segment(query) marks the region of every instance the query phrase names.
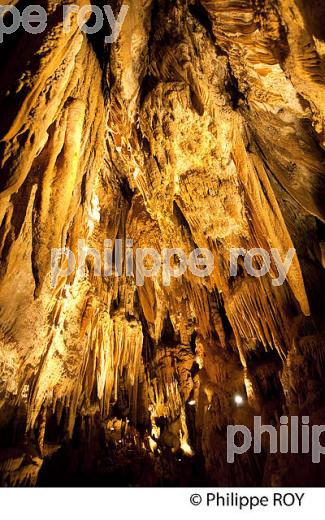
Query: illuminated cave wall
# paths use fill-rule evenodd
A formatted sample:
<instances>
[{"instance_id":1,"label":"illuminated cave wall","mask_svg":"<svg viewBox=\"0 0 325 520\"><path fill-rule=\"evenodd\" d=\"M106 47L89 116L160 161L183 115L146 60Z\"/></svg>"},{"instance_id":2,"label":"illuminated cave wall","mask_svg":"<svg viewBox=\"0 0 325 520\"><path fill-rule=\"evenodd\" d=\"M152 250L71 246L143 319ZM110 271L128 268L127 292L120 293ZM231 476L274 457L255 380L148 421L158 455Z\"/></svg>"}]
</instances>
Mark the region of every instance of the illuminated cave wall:
<instances>
[{"instance_id":1,"label":"illuminated cave wall","mask_svg":"<svg viewBox=\"0 0 325 520\"><path fill-rule=\"evenodd\" d=\"M228 424L252 425L254 415L261 415L265 423L279 425L280 415L308 415L318 423L324 420L325 343L324 339L325 195L324 146L325 70L324 6L321 0L295 0L128 0L129 10L118 39L113 45L104 44L103 34L89 37L81 33L73 16L71 33L62 32L62 3L50 0L42 3L50 14L46 33L32 36L22 31L5 39L0 48L0 462L1 483L8 486L86 482L113 483L115 467L135 467L132 484L189 483L195 473L198 482L235 485L320 483L321 466L314 468L308 458L267 455L267 445L260 456L249 452L233 465L226 464L226 429ZM139 288L131 277L97 277L89 258L86 276L70 275L51 288L51 248L67 247L75 251L80 238L102 252L104 240L133 240L134 247L181 248L188 254L196 247L209 248L217 259L212 276L203 280L188 272L165 287L159 274ZM229 248L258 248L277 248L283 258L291 247L298 251L283 287L272 286L272 275L254 279L241 269L238 278L230 278ZM244 397L244 406L237 407L232 398L237 392ZM133 462L124 453L132 444ZM125 483L122 469L116 482ZM122 4L114 1L115 13Z\"/></svg>"}]
</instances>

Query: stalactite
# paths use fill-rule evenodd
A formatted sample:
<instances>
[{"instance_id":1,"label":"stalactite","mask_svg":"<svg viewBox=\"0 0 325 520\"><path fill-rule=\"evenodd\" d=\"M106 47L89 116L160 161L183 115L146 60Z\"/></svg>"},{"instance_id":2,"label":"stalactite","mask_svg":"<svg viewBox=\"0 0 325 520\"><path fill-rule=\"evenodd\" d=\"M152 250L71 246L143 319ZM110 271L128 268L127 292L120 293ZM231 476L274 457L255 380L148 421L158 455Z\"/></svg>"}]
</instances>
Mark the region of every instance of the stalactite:
<instances>
[{"instance_id":1,"label":"stalactite","mask_svg":"<svg viewBox=\"0 0 325 520\"><path fill-rule=\"evenodd\" d=\"M204 463L212 483L253 485L291 479L272 469L270 459L247 454L231 469L225 462L227 424L251 425L254 413L277 425L283 411L321 417L325 360L323 340L324 276L324 45L317 16L307 2L257 0L132 1L116 42L108 49L101 37L82 34L73 15L70 35L63 31L59 15L64 2L47 1L50 16L47 31L35 38L21 30L12 44L1 46L0 120L0 422L0 478L3 485L35 485L46 480L53 467L76 450L80 472L98 471L128 458L128 450L148 466L159 483L176 469L172 462ZM117 241L133 240L133 261L139 248L154 248L160 256L165 248L181 249L188 257L197 247L211 250L215 266L209 277L198 277L189 269L166 285L160 271L138 287L136 276L129 276L123 259L122 273L98 274L89 253L83 275L76 265L73 273L59 275L54 288L51 267L53 249L69 248L77 260L79 239L102 254L105 239L116 249ZM282 287L274 286L278 268L272 259L270 273L261 278L250 276L241 257L236 278L230 271L230 250L277 249L282 259L295 248L295 255ZM67 463L67 479L76 477ZM236 406L236 395L242 398L243 406ZM67 257L60 268L69 267Z\"/></svg>"}]
</instances>

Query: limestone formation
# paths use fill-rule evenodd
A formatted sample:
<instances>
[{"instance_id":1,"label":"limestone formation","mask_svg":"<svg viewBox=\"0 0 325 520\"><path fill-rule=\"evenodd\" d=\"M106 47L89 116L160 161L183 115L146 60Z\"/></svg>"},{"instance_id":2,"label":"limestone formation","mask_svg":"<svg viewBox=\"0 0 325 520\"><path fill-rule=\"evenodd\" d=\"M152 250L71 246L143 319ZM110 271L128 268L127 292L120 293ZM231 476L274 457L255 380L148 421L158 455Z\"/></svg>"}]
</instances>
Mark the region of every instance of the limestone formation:
<instances>
[{"instance_id":1,"label":"limestone formation","mask_svg":"<svg viewBox=\"0 0 325 520\"><path fill-rule=\"evenodd\" d=\"M226 433L228 424L252 425L254 415L279 428L280 415L308 415L312 424L325 424L324 392L325 360L324 321L325 291L325 5L319 0L114 0L111 6L117 14L123 2L130 6L116 43L104 43L108 28L89 36L78 27L76 14L71 15L71 32L63 32L63 6L69 3L88 5L85 1L66 2L49 0L40 2L48 12L48 24L44 33L32 36L22 29L4 37L0 51L0 483L5 486L44 485L179 485L200 484L227 485L295 485L324 483L324 462L315 468L308 456L269 455L266 441L261 454L248 453L227 465ZM213 273L204 279L188 271L164 285L161 273L145 278L142 287L126 272L125 241L133 240L132 255L139 248L180 249L188 255L196 248L208 248L216 258ZM84 276L76 270L51 284L52 249L66 248L76 253L79 239L103 255L104 241L121 242L123 250L122 273L96 276L94 257L88 256ZM239 259L238 277L231 277L229 257L230 248L277 250L283 259L292 247L297 251L283 286L271 284L278 272L273 261L269 275L252 278ZM236 394L243 396L242 407L233 402ZM0 2L24 8L19 2Z\"/></svg>"}]
</instances>

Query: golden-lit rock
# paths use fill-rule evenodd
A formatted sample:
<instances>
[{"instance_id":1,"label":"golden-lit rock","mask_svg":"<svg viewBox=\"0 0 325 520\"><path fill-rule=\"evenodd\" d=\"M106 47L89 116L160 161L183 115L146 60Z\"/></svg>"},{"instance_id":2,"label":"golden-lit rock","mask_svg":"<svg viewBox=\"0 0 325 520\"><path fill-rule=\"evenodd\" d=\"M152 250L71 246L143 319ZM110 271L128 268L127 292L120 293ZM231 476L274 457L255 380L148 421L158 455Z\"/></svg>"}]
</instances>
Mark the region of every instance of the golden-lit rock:
<instances>
[{"instance_id":1,"label":"golden-lit rock","mask_svg":"<svg viewBox=\"0 0 325 520\"><path fill-rule=\"evenodd\" d=\"M54 484L59 466L70 484L95 472L97 482L110 483L115 468L127 463L130 450L151 470L147 481L136 468L133 484L210 483L222 485L295 484L293 472L283 470L281 457L256 459L250 452L231 468L226 461L226 429L228 424L251 424L254 413L277 425L281 414L309 414L323 421L324 362L325 124L324 29L319 20L325 17L321 1L291 0L212 0L168 1L132 0L117 41L109 47L101 35L85 36L73 16L70 34L62 32L62 2L46 2L50 21L44 34L33 36L21 31L0 47L1 74L0 89L0 473L2 485ZM94 259L89 255L84 276L76 271L61 278L54 289L51 285L51 249L68 248L77 254L79 239L103 255L105 239L115 248L120 240L124 256L126 240L131 238L134 248L181 249L188 255L197 247L210 249L216 259L212 275L203 279L188 271L165 286L160 272L137 286L123 262L121 275L96 276ZM231 278L229 256L231 248L278 250L282 260L293 247L297 251L285 282L280 288L271 283L278 273L273 261L270 275L255 279L240 266L238 278ZM203 474L184 482L178 472L172 481L173 463L201 464ZM243 406L237 406L233 396L243 396ZM72 449L79 451L77 467ZM312 475L309 483L321 484Z\"/></svg>"}]
</instances>

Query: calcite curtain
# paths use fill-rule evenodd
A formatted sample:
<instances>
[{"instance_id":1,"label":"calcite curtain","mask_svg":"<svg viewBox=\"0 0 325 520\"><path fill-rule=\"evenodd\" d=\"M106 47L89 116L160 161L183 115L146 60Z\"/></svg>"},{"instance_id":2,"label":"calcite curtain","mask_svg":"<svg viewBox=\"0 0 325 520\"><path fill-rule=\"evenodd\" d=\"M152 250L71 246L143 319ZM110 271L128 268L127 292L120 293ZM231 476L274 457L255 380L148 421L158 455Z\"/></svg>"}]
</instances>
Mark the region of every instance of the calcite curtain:
<instances>
[{"instance_id":1,"label":"calcite curtain","mask_svg":"<svg viewBox=\"0 0 325 520\"><path fill-rule=\"evenodd\" d=\"M134 477L146 485L169 482L166 473L178 474L165 452L181 453L188 464L199 468L200 482L222 485L289 485L305 483L311 466L306 459L306 474L294 472L300 458L249 453L231 466L226 463L226 428L229 423L251 425L253 416L259 414L267 424L278 424L279 415L308 415L318 421L324 420L325 188L324 154L325 140L325 13L323 0L127 0L129 9L116 42L105 44L105 28L95 36L83 33L72 15L70 33L62 31L62 9L70 2L41 1L49 16L45 32L33 36L20 29L0 46L0 476L3 485L37 485L52 472L64 473L66 459L72 475L89 471L94 459L101 461L110 442L117 443L131 433L136 450L148 452L148 473L158 477ZM90 258L83 278L75 271L51 287L51 250L58 247L76 250L79 239L101 252L105 240L132 240L134 248L180 248L188 254L197 247L210 249L216 260L213 274L204 280L187 272L165 287L160 276L148 277L142 287L126 274L97 277ZM291 247L297 251L284 286L274 287L271 276L253 278L241 268L237 278L230 277L229 248L276 248L283 258ZM234 407L233 397L237 392L246 397L244 407ZM320 468L315 469L310 483L318 483ZM110 3L117 14L123 3L118 0ZM71 463L73 449L78 451L78 462ZM26 2L10 2L23 9ZM104 467L115 464L109 458ZM88 2L74 1L80 7Z\"/></svg>"}]
</instances>

